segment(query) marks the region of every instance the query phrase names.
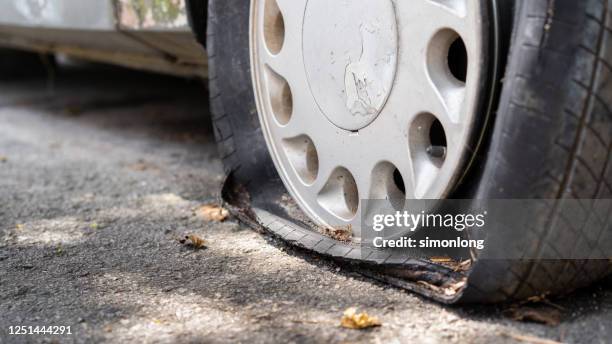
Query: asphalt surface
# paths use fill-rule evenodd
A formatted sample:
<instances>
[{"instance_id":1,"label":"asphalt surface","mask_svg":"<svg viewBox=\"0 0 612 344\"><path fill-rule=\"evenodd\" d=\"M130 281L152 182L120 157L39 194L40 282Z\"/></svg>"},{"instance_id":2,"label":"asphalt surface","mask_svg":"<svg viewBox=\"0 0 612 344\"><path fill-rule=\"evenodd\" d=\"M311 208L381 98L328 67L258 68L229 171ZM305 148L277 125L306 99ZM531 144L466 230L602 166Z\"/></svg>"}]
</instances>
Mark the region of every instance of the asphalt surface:
<instances>
[{"instance_id":1,"label":"asphalt surface","mask_svg":"<svg viewBox=\"0 0 612 344\"><path fill-rule=\"evenodd\" d=\"M194 209L217 199L223 177L209 122L206 90L202 83L116 69L87 67L60 70L53 79L42 76L0 83L0 343L27 342L306 342L428 343L449 342L515 342L518 335L578 343L610 343L612 335L612 279L554 302L562 308L565 319L558 327L514 321L505 316L508 305L450 307L431 302L416 295L381 284L304 253L300 253L232 221L217 223L205 221ZM363 332L338 327L343 310L353 306L379 317L384 326ZM70 325L73 335L9 335L9 325ZM207 249L192 249L177 242L184 234L196 234L207 240Z\"/></svg>"}]
</instances>

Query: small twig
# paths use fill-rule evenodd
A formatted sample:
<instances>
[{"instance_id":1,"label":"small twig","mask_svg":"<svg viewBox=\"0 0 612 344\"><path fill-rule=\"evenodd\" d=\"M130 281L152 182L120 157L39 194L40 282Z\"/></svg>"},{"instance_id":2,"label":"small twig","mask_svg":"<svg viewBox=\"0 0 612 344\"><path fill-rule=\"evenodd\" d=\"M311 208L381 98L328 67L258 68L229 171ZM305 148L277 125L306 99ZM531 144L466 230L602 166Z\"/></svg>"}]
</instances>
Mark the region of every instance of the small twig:
<instances>
[{"instance_id":1,"label":"small twig","mask_svg":"<svg viewBox=\"0 0 612 344\"><path fill-rule=\"evenodd\" d=\"M332 324L337 325L337 322L329 320L308 320L290 319L292 320L288 320L293 323L310 324Z\"/></svg>"},{"instance_id":2,"label":"small twig","mask_svg":"<svg viewBox=\"0 0 612 344\"><path fill-rule=\"evenodd\" d=\"M503 336L522 342L533 344L563 344L563 343L556 341L537 337L533 336L516 334L512 333L505 332L501 332L500 335Z\"/></svg>"},{"instance_id":3,"label":"small twig","mask_svg":"<svg viewBox=\"0 0 612 344\"><path fill-rule=\"evenodd\" d=\"M557 309L561 311L565 311L568 310L564 307L560 305L554 303L548 300L544 300L543 303Z\"/></svg>"},{"instance_id":4,"label":"small twig","mask_svg":"<svg viewBox=\"0 0 612 344\"><path fill-rule=\"evenodd\" d=\"M547 296L548 296L546 292L543 295L537 296L532 297L520 303L520 305L524 305L530 303L536 304L538 303L542 303L557 309L561 311L566 311L567 309L549 300Z\"/></svg>"}]
</instances>

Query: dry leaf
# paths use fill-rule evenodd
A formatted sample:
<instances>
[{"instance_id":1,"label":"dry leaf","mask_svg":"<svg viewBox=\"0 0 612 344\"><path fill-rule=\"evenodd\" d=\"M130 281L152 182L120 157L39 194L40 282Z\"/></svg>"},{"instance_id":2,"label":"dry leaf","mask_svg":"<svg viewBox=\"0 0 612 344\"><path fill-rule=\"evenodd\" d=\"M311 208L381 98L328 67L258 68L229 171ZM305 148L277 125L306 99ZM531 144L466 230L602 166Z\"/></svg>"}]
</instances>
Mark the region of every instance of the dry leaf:
<instances>
[{"instance_id":1,"label":"dry leaf","mask_svg":"<svg viewBox=\"0 0 612 344\"><path fill-rule=\"evenodd\" d=\"M532 322L544 324L551 326L557 326L561 322L562 314L558 309L551 307L547 306L541 307L536 307L523 306L519 307L512 307L506 312L509 317L516 321Z\"/></svg>"},{"instance_id":2,"label":"dry leaf","mask_svg":"<svg viewBox=\"0 0 612 344\"><path fill-rule=\"evenodd\" d=\"M444 293L444 294L448 296L452 296L456 294L460 291L465 287L467 283L467 279L465 279L450 284L443 287Z\"/></svg>"},{"instance_id":3,"label":"dry leaf","mask_svg":"<svg viewBox=\"0 0 612 344\"><path fill-rule=\"evenodd\" d=\"M417 283L426 287L431 290L438 293L442 293L447 296L454 296L465 287L467 283L467 279L461 279L463 280L456 281L452 283L446 284L442 286L437 286L427 282L423 281L418 281Z\"/></svg>"},{"instance_id":4,"label":"dry leaf","mask_svg":"<svg viewBox=\"0 0 612 344\"><path fill-rule=\"evenodd\" d=\"M430 258L430 261L434 263L450 263L454 261L449 257L439 257L435 256Z\"/></svg>"},{"instance_id":5,"label":"dry leaf","mask_svg":"<svg viewBox=\"0 0 612 344\"><path fill-rule=\"evenodd\" d=\"M187 244L197 249L205 247L206 242L205 241L205 240L198 236L193 234L188 234L190 235L185 236L185 238L180 240L181 245L182 244Z\"/></svg>"},{"instance_id":6,"label":"dry leaf","mask_svg":"<svg viewBox=\"0 0 612 344\"><path fill-rule=\"evenodd\" d=\"M330 228L326 228L323 230L323 234L332 238L333 239L340 241L346 242L351 241L352 235L352 227L353 226L350 225L343 227Z\"/></svg>"},{"instance_id":7,"label":"dry leaf","mask_svg":"<svg viewBox=\"0 0 612 344\"><path fill-rule=\"evenodd\" d=\"M5 156L0 155L0 163L3 163L8 161L8 158Z\"/></svg>"},{"instance_id":8,"label":"dry leaf","mask_svg":"<svg viewBox=\"0 0 612 344\"><path fill-rule=\"evenodd\" d=\"M218 205L212 204L208 204L200 207L199 212L203 218L209 221L213 221L222 222L228 218L229 214L228 210Z\"/></svg>"},{"instance_id":9,"label":"dry leaf","mask_svg":"<svg viewBox=\"0 0 612 344\"><path fill-rule=\"evenodd\" d=\"M345 328L354 329L365 329L373 327L377 327L382 325L378 318L369 316L366 312L357 313L357 309L353 307L346 309L341 320L341 326Z\"/></svg>"},{"instance_id":10,"label":"dry leaf","mask_svg":"<svg viewBox=\"0 0 612 344\"><path fill-rule=\"evenodd\" d=\"M557 341L526 335L515 334L513 333L501 332L500 335L513 339L517 341L533 344L561 344L563 343Z\"/></svg>"},{"instance_id":11,"label":"dry leaf","mask_svg":"<svg viewBox=\"0 0 612 344\"><path fill-rule=\"evenodd\" d=\"M547 294L544 294L540 295L532 296L528 298L527 298L525 303L529 303L527 302L534 303L539 303L544 301L547 300Z\"/></svg>"}]
</instances>

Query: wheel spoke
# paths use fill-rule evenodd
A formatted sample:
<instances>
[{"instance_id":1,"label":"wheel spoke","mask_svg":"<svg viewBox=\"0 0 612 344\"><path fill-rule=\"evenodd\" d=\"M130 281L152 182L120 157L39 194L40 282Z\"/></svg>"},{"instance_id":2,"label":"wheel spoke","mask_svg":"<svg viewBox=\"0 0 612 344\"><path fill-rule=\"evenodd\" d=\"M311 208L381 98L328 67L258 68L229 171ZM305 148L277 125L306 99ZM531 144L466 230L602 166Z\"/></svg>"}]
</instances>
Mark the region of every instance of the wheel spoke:
<instances>
[{"instance_id":1,"label":"wheel spoke","mask_svg":"<svg viewBox=\"0 0 612 344\"><path fill-rule=\"evenodd\" d=\"M326 155L321 160L319 173L319 177L312 186L308 187L303 194L311 201L310 204L319 209L318 214L325 223L330 227L337 228L351 224L354 219L359 217L360 191L357 182L360 179L350 173L349 169L340 165L334 157Z\"/></svg>"},{"instance_id":2,"label":"wheel spoke","mask_svg":"<svg viewBox=\"0 0 612 344\"><path fill-rule=\"evenodd\" d=\"M300 82L305 82L304 77L300 75L302 70L301 68L295 68L302 63L301 33L301 29L303 22L303 12L306 4L306 0L260 0L265 4L264 8L268 6L273 7L277 6L276 10L264 10L259 12L258 20L260 29L258 31L259 38L256 42L260 62L270 67L277 73L281 75L291 83ZM280 16L280 19L268 17ZM269 29L271 26L280 28L274 29Z\"/></svg>"},{"instance_id":3,"label":"wheel spoke","mask_svg":"<svg viewBox=\"0 0 612 344\"><path fill-rule=\"evenodd\" d=\"M427 39L432 36L437 31L444 28L449 28L455 31L461 35L465 32L467 23L465 11L465 6L470 6L477 1L467 0L413 0L409 1L397 1L395 4L398 17L399 25L405 39L414 42L419 39ZM406 47L411 47L411 44Z\"/></svg>"},{"instance_id":4,"label":"wheel spoke","mask_svg":"<svg viewBox=\"0 0 612 344\"><path fill-rule=\"evenodd\" d=\"M301 40L301 25L303 21L303 16L306 5L309 0L276 0L279 8L284 18L285 23L285 27L289 35L289 40Z\"/></svg>"}]
</instances>

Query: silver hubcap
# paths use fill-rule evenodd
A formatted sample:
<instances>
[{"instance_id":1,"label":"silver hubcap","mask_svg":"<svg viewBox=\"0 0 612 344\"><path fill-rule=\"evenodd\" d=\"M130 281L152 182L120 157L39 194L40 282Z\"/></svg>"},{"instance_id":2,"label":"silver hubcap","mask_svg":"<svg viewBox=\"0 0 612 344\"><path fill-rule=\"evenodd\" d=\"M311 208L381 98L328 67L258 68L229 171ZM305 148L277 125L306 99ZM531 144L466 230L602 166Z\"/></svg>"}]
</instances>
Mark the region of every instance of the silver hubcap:
<instances>
[{"instance_id":1,"label":"silver hubcap","mask_svg":"<svg viewBox=\"0 0 612 344\"><path fill-rule=\"evenodd\" d=\"M356 131L364 128L377 118L391 91L396 71L398 48L397 30L394 9L391 1L352 0L350 7L341 1L318 0L310 0L307 5L304 22L303 51L305 68L311 92L322 113L335 125L342 129Z\"/></svg>"},{"instance_id":2,"label":"silver hubcap","mask_svg":"<svg viewBox=\"0 0 612 344\"><path fill-rule=\"evenodd\" d=\"M264 134L276 166L289 191L303 210L323 227L352 227L354 239L360 238L360 211L374 211L365 207L359 199L379 199L400 200L445 198L462 173L462 169L472 152L467 148L474 134L480 88L485 74L483 12L481 2L468 0L362 0L340 1L318 0L253 0L251 12L251 58L258 111Z\"/></svg>"}]
</instances>

